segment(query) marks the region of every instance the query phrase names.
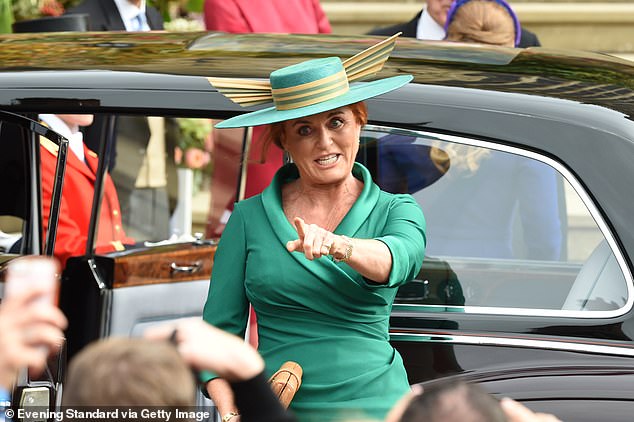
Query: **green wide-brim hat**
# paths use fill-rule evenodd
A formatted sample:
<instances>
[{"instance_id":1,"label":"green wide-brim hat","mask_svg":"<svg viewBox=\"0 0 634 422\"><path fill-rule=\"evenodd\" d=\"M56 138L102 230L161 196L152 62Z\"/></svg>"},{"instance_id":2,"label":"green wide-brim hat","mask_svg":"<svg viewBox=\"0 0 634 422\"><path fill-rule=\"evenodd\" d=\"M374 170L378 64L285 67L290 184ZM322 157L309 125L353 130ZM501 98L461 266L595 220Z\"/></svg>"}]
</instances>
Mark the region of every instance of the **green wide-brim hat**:
<instances>
[{"instance_id":1,"label":"green wide-brim hat","mask_svg":"<svg viewBox=\"0 0 634 422\"><path fill-rule=\"evenodd\" d=\"M269 81L225 78L208 78L211 84L231 100L245 106L274 102L273 106L227 119L216 125L217 128L232 128L263 125L313 115L362 101L394 90L408 83L414 78L410 75L401 75L368 82L349 83L379 72L394 47L396 39L400 33L391 37L344 61L337 57L330 57L306 61L271 72Z\"/></svg>"}]
</instances>

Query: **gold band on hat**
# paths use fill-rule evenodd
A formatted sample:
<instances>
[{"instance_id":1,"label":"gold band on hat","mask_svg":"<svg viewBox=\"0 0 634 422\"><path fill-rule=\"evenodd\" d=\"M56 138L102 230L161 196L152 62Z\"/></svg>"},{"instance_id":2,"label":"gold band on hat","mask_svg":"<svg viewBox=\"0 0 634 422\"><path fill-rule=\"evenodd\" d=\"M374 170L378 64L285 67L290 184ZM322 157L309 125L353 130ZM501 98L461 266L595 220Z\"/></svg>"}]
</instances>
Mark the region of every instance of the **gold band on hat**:
<instances>
[{"instance_id":1,"label":"gold band on hat","mask_svg":"<svg viewBox=\"0 0 634 422\"><path fill-rule=\"evenodd\" d=\"M208 77L207 80L219 91L231 100L245 107L270 103L273 99L278 110L288 110L318 103L346 93L350 87L328 90L328 94L323 94L314 99L308 98L288 103L281 101L274 100L275 94L268 80L251 80L239 78ZM381 70L388 58L395 45L397 37L401 34L400 32L343 61L344 73L346 80L346 85L350 82L361 80ZM288 89L293 90L298 87L282 88L281 93L285 93ZM315 83L321 83L318 79ZM329 78L333 75L323 79Z\"/></svg>"},{"instance_id":2,"label":"gold band on hat","mask_svg":"<svg viewBox=\"0 0 634 422\"><path fill-rule=\"evenodd\" d=\"M349 89L348 79L345 70L344 69L332 75L303 84L279 89L272 89L272 94L276 109L281 110L289 110L316 104L341 95L346 93Z\"/></svg>"}]
</instances>

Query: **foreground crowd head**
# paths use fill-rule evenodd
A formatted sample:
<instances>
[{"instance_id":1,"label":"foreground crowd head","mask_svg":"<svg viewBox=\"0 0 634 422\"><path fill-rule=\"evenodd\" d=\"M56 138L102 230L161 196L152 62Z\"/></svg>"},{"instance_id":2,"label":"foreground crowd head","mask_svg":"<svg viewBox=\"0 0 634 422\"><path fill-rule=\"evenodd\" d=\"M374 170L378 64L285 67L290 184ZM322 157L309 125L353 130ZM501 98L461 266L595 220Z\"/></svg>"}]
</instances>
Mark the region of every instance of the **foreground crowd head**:
<instances>
[{"instance_id":1,"label":"foreground crowd head","mask_svg":"<svg viewBox=\"0 0 634 422\"><path fill-rule=\"evenodd\" d=\"M90 345L74 358L70 365L63 397L64 405L69 406L163 406L184 407L194 405L195 393L195 382L191 370L181 357L174 346L167 342L159 342L143 339L117 338L113 337Z\"/></svg>"},{"instance_id":2,"label":"foreground crowd head","mask_svg":"<svg viewBox=\"0 0 634 422\"><path fill-rule=\"evenodd\" d=\"M504 398L499 401L479 386L459 380L446 379L436 381L424 387L417 385L412 386L412 392L401 400L388 415L385 422L561 422L555 415L534 412L520 403L508 398Z\"/></svg>"},{"instance_id":3,"label":"foreground crowd head","mask_svg":"<svg viewBox=\"0 0 634 422\"><path fill-rule=\"evenodd\" d=\"M425 389L423 394L413 394L409 403L398 420L402 422L505 422L507 419L497 400L477 385L452 380L433 384Z\"/></svg>"}]
</instances>

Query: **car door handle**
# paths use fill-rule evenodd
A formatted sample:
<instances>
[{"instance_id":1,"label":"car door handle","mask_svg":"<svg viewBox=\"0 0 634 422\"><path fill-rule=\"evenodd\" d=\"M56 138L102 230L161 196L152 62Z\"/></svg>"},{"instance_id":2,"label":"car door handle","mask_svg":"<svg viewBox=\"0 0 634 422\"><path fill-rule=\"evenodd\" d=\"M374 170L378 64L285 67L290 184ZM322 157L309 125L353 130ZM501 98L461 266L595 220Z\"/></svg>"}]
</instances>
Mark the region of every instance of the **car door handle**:
<instances>
[{"instance_id":1,"label":"car door handle","mask_svg":"<svg viewBox=\"0 0 634 422\"><path fill-rule=\"evenodd\" d=\"M195 273L199 271L202 267L202 261L197 261L191 265L178 265L177 263L173 262L172 262L170 266L172 274L173 273Z\"/></svg>"}]
</instances>

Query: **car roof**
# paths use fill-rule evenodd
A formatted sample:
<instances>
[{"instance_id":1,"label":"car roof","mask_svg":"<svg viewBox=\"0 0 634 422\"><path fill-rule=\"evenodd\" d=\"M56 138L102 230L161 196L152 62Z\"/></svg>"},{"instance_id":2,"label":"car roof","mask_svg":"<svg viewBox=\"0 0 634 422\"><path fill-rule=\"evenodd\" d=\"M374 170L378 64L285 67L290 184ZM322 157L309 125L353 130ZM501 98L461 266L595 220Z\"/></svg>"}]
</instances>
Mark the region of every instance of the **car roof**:
<instances>
[{"instance_id":1,"label":"car roof","mask_svg":"<svg viewBox=\"0 0 634 422\"><path fill-rule=\"evenodd\" d=\"M66 71L73 79L64 84L63 77L51 80L49 86L103 89L150 89L155 88L212 91L207 84L197 84L200 78L174 78L166 75L247 77L266 78L272 70L307 59L335 55L341 57L351 56L381 39L375 36L297 35L264 34L186 33L63 33L13 34L0 37L0 50L2 57L0 87L25 86L33 83L33 79L51 78L51 74L38 73L45 70ZM427 42L402 37L380 76L408 73L413 75L416 83L446 86L455 86L561 98L604 106L629 115L634 111L634 63L614 57L600 54L551 50L539 48L517 49L443 42ZM19 71L23 84L18 79L11 71ZM94 71L79 75L71 71ZM24 73L36 72L30 77Z\"/></svg>"}]
</instances>

